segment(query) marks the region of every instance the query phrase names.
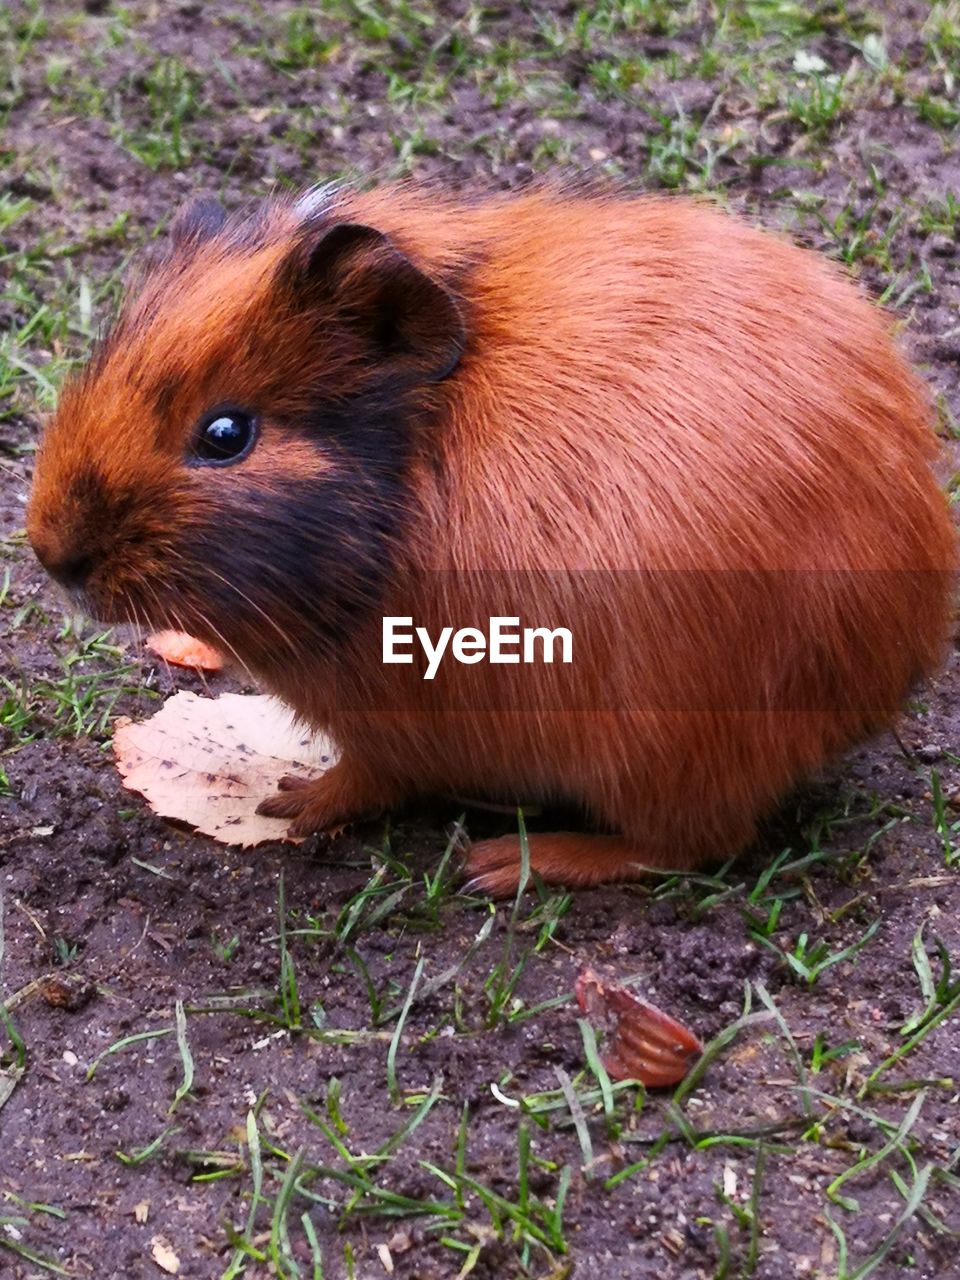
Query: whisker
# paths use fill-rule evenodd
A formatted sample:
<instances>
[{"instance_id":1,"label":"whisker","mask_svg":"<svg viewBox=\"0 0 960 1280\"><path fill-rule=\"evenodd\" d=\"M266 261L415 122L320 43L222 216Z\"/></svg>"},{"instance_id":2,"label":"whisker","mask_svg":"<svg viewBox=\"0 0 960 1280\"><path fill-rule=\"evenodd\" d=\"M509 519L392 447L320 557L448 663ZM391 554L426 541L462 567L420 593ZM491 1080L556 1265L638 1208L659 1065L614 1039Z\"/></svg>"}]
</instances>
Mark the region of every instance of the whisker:
<instances>
[{"instance_id":1,"label":"whisker","mask_svg":"<svg viewBox=\"0 0 960 1280\"><path fill-rule=\"evenodd\" d=\"M198 609L194 612L197 620L215 636L222 650L230 655L241 670L246 671L246 666L240 655L234 647L214 624L203 610ZM201 669L197 669L197 673L207 691L209 691L205 672ZM182 622L177 622L181 630L189 630Z\"/></svg>"},{"instance_id":2,"label":"whisker","mask_svg":"<svg viewBox=\"0 0 960 1280\"><path fill-rule=\"evenodd\" d=\"M175 629L186 634L192 634L192 629L185 625L183 621L175 610L171 609L171 618L174 624ZM194 673L199 679L206 693L210 696L210 690L207 681L205 672L201 667L192 668Z\"/></svg>"},{"instance_id":3,"label":"whisker","mask_svg":"<svg viewBox=\"0 0 960 1280\"><path fill-rule=\"evenodd\" d=\"M248 671L248 666L235 647L212 621L208 611L199 600L192 598L193 592L178 591L175 576L172 589L188 615L192 616L215 637L222 648L236 663L241 670ZM282 648L295 658L299 653L294 639L265 609L225 576L209 566L205 566L205 572L233 592L261 618L277 637ZM156 609L155 614L151 608L151 616L164 620L164 624L190 634L192 628L184 623L177 610L167 603L162 602L154 584L137 574L133 583L141 596L149 599ZM165 557L182 565L189 565L186 556L174 546L167 546L163 548Z\"/></svg>"},{"instance_id":4,"label":"whisker","mask_svg":"<svg viewBox=\"0 0 960 1280\"><path fill-rule=\"evenodd\" d=\"M197 616L202 622L215 636L225 651L229 653L234 659L241 670L246 671L247 669L246 664L232 644L224 637L222 633L212 622L207 614L203 611L199 611Z\"/></svg>"},{"instance_id":5,"label":"whisker","mask_svg":"<svg viewBox=\"0 0 960 1280\"><path fill-rule=\"evenodd\" d=\"M238 587L216 571L208 568L208 572L232 590L258 613L269 624L279 637L285 647L289 648L291 654L296 655L297 651L292 639L266 611Z\"/></svg>"},{"instance_id":6,"label":"whisker","mask_svg":"<svg viewBox=\"0 0 960 1280\"><path fill-rule=\"evenodd\" d=\"M137 575L136 585L141 593L149 595L154 601L157 607L157 617L160 622L164 622L164 611L151 584L141 575ZM175 685L175 677L170 664L164 653L157 653L154 649L153 653L160 659L164 666L168 680L171 685ZM136 604L131 601L134 613L138 613Z\"/></svg>"},{"instance_id":7,"label":"whisker","mask_svg":"<svg viewBox=\"0 0 960 1280\"><path fill-rule=\"evenodd\" d=\"M193 602L188 600L186 605L193 613L197 620L215 636L222 649L232 657L240 669L246 671L246 664L237 650L210 618L206 610L194 606ZM177 628L190 633L192 629L181 620L178 615L174 615ZM206 681L201 671L201 676L206 688Z\"/></svg>"}]
</instances>

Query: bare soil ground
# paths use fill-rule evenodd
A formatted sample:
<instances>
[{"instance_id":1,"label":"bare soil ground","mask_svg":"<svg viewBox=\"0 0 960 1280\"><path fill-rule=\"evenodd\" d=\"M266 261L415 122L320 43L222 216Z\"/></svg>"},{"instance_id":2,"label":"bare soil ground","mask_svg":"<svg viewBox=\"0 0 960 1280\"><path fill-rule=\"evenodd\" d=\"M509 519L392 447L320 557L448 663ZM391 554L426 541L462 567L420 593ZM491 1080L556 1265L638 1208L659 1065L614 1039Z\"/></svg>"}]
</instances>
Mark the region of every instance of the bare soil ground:
<instances>
[{"instance_id":1,"label":"bare soil ground","mask_svg":"<svg viewBox=\"0 0 960 1280\"><path fill-rule=\"evenodd\" d=\"M959 418L960 12L956 3L606 0L592 6L333 0L326 4L15 0L0 10L0 1041L0 1276L245 1277L670 1277L960 1277L960 684L957 655L906 710L900 729L854 753L787 803L753 852L704 876L657 876L636 887L535 895L506 908L458 893L449 842L460 813L443 801L322 843L237 852L163 823L120 786L108 749L113 714L148 715L172 688L204 686L155 666L134 637L72 622L23 541L23 509L41 415L113 302L125 263L191 191L219 193L230 206L277 188L337 177L431 176L455 185L515 186L540 173L589 173L641 187L701 190L840 259L891 311L935 396L952 492ZM704 1071L674 1096L623 1086L608 1094L571 996L581 964L609 967L712 1042ZM499 820L468 813L473 833Z\"/></svg>"}]
</instances>

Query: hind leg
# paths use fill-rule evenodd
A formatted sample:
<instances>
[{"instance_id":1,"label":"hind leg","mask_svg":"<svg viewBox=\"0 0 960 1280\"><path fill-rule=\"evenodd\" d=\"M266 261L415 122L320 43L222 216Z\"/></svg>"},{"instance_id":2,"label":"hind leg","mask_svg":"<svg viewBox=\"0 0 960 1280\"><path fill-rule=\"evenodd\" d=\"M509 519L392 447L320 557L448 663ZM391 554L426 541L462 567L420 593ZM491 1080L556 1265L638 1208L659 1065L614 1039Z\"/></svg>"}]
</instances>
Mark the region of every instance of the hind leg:
<instances>
[{"instance_id":1,"label":"hind leg","mask_svg":"<svg viewBox=\"0 0 960 1280\"><path fill-rule=\"evenodd\" d=\"M645 849L625 837L579 833L533 833L528 836L531 874L536 872L545 883L584 887L609 882L639 880L651 869L675 868L680 869L690 865L690 858L680 853L673 857L663 851ZM468 878L467 888L489 893L492 897L506 897L517 893L521 869L519 835L509 835L473 844L469 849L466 866Z\"/></svg>"}]
</instances>

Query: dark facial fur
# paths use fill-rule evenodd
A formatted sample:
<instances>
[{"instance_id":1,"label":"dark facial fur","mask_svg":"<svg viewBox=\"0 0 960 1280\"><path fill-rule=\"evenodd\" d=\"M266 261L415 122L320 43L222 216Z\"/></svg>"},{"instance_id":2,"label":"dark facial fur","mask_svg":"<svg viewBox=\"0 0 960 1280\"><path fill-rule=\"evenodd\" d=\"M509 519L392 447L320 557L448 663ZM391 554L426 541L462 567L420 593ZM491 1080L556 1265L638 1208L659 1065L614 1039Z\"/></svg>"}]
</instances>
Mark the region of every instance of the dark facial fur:
<instances>
[{"instance_id":1,"label":"dark facial fur","mask_svg":"<svg viewBox=\"0 0 960 1280\"><path fill-rule=\"evenodd\" d=\"M170 252L154 262L84 374L67 387L43 442L29 512L29 534L40 559L91 611L108 621L131 620L189 630L231 651L254 668L343 643L360 616L375 610L409 515L406 478L417 439L427 432L435 401L430 390L456 368L465 339L460 311L450 295L374 229L351 222L329 205L266 205L251 217L230 223L208 202L187 210L174 225ZM256 423L256 439L247 457L210 466L196 456L196 425L218 405L233 406Z\"/></svg>"}]
</instances>

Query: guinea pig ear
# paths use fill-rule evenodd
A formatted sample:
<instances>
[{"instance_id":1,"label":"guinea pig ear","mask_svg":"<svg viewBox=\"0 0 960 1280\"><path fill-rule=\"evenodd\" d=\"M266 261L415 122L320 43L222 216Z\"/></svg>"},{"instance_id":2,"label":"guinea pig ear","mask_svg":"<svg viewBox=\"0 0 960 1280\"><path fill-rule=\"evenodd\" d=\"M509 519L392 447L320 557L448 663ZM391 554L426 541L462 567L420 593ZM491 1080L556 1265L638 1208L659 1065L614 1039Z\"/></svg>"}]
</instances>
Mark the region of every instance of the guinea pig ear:
<instances>
[{"instance_id":1,"label":"guinea pig ear","mask_svg":"<svg viewBox=\"0 0 960 1280\"><path fill-rule=\"evenodd\" d=\"M394 246L383 233L361 224L341 223L328 230L311 249L298 283L313 299L334 305L339 320L368 341L379 364L405 380L433 382L447 377L460 361L466 338L464 323L455 299Z\"/></svg>"},{"instance_id":2,"label":"guinea pig ear","mask_svg":"<svg viewBox=\"0 0 960 1280\"><path fill-rule=\"evenodd\" d=\"M227 216L225 211L218 201L211 198L196 198L181 208L171 221L169 233L173 245L179 249L189 249L197 246L218 234L225 224Z\"/></svg>"}]
</instances>

